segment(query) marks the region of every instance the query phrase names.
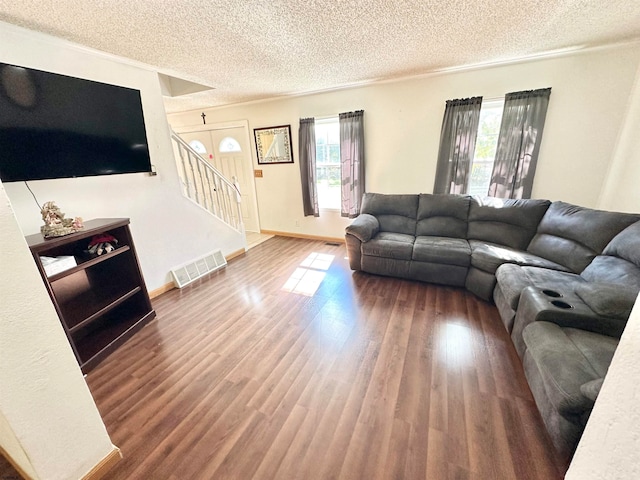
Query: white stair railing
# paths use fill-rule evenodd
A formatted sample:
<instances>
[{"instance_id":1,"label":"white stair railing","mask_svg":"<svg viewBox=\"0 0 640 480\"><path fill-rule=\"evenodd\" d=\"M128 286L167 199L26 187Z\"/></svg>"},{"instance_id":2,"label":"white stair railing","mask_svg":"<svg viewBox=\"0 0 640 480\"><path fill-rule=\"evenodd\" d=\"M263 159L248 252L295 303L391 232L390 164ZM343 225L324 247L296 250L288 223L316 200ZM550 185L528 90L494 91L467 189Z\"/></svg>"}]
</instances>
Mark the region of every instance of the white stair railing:
<instances>
[{"instance_id":1,"label":"white stair railing","mask_svg":"<svg viewBox=\"0 0 640 480\"><path fill-rule=\"evenodd\" d=\"M230 181L218 170L208 162L177 134L172 131L171 136L173 142L178 171L181 181L184 195L242 234L244 229L241 206L241 197L239 187L235 177Z\"/></svg>"}]
</instances>

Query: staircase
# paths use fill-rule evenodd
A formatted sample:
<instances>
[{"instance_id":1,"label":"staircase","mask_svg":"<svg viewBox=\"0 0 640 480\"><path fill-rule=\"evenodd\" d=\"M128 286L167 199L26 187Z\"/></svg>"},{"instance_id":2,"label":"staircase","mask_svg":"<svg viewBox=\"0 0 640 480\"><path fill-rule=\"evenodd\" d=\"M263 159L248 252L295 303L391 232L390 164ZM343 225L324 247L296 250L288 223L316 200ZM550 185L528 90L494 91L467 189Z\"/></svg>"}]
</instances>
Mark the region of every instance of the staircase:
<instances>
[{"instance_id":1,"label":"staircase","mask_svg":"<svg viewBox=\"0 0 640 480\"><path fill-rule=\"evenodd\" d=\"M242 217L240 188L234 176L230 181L218 170L199 154L176 133L172 131L171 136L180 178L184 195L198 205L203 208L238 232L244 235L244 226Z\"/></svg>"}]
</instances>

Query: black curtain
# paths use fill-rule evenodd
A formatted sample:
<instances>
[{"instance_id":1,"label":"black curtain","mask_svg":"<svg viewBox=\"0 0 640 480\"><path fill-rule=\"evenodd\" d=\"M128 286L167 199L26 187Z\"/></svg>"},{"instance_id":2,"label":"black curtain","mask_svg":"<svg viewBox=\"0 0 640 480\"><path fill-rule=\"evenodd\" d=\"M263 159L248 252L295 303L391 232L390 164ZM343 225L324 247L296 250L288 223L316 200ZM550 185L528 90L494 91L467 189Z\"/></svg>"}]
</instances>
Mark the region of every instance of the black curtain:
<instances>
[{"instance_id":1,"label":"black curtain","mask_svg":"<svg viewBox=\"0 0 640 480\"><path fill-rule=\"evenodd\" d=\"M530 198L537 161L551 88L514 92L506 95L496 154L489 191L490 196L505 198Z\"/></svg>"},{"instance_id":2,"label":"black curtain","mask_svg":"<svg viewBox=\"0 0 640 480\"><path fill-rule=\"evenodd\" d=\"M304 215L319 217L319 212L316 181L316 150L315 127L315 122L314 118L300 119L299 134L299 156Z\"/></svg>"},{"instance_id":3,"label":"black curtain","mask_svg":"<svg viewBox=\"0 0 640 480\"><path fill-rule=\"evenodd\" d=\"M359 215L362 197L365 191L364 133L363 117L364 110L339 114L340 136L341 182L341 216L345 217L354 218Z\"/></svg>"},{"instance_id":4,"label":"black curtain","mask_svg":"<svg viewBox=\"0 0 640 480\"><path fill-rule=\"evenodd\" d=\"M447 100L441 131L440 143L434 189L434 193L443 193L462 194L466 193L470 169L474 154L481 107L483 97L474 97L465 99Z\"/></svg>"}]
</instances>

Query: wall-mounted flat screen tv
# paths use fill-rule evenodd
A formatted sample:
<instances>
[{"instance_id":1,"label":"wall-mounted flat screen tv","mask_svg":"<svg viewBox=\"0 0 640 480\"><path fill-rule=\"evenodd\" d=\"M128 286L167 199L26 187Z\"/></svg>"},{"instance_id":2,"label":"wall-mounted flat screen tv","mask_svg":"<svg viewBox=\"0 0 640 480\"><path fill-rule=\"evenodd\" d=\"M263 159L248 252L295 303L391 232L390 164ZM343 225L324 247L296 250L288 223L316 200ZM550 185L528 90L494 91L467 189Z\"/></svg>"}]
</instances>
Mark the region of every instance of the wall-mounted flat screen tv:
<instances>
[{"instance_id":1,"label":"wall-mounted flat screen tv","mask_svg":"<svg viewBox=\"0 0 640 480\"><path fill-rule=\"evenodd\" d=\"M143 172L151 172L151 167L140 94L138 90L91 81L8 64L0 63L0 180L8 182Z\"/></svg>"}]
</instances>

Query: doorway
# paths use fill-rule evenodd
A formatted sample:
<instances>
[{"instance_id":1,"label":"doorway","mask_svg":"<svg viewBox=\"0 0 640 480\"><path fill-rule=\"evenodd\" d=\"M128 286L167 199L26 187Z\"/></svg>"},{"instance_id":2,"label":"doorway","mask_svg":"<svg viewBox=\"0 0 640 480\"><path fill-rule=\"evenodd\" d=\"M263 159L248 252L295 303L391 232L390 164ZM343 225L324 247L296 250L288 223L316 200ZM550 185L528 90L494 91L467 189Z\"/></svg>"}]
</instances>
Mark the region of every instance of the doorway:
<instances>
[{"instance_id":1,"label":"doorway","mask_svg":"<svg viewBox=\"0 0 640 480\"><path fill-rule=\"evenodd\" d=\"M246 121L206 125L176 129L177 133L203 157L231 181L235 176L241 193L241 208L245 230L251 232L260 232L259 217L253 172L253 166L248 124Z\"/></svg>"}]
</instances>

